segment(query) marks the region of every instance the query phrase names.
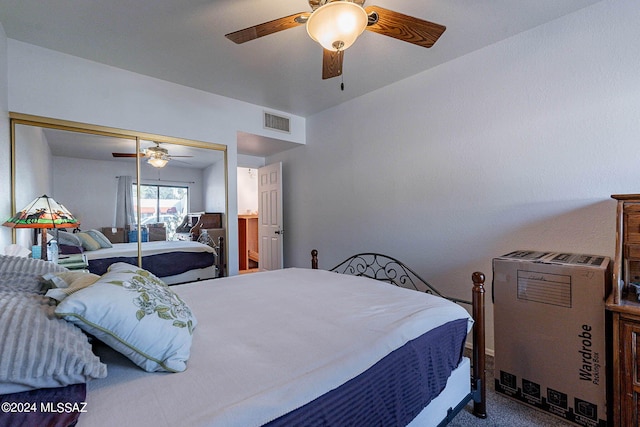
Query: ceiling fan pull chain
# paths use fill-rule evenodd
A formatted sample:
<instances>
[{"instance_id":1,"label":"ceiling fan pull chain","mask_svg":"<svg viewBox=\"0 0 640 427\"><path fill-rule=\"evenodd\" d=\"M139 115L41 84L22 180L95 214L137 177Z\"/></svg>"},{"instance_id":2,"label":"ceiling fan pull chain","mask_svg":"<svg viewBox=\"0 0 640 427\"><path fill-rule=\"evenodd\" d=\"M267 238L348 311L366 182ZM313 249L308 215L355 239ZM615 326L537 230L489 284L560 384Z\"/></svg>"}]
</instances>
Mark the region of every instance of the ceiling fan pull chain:
<instances>
[{"instance_id":1,"label":"ceiling fan pull chain","mask_svg":"<svg viewBox=\"0 0 640 427\"><path fill-rule=\"evenodd\" d=\"M342 73L341 76L341 83L340 85L341 91L344 91L344 78Z\"/></svg>"}]
</instances>

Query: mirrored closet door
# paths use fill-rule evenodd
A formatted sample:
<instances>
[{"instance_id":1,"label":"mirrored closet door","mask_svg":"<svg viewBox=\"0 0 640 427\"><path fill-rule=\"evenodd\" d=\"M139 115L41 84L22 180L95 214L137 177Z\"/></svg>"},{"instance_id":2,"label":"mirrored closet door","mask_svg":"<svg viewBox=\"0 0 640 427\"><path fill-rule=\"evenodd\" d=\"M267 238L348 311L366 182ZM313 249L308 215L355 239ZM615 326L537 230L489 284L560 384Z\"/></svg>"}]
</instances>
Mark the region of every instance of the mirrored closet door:
<instances>
[{"instance_id":1,"label":"mirrored closet door","mask_svg":"<svg viewBox=\"0 0 640 427\"><path fill-rule=\"evenodd\" d=\"M190 220L205 212L219 213L222 219L221 228L226 230L227 185L226 146L144 133L11 113L12 168L12 209L14 214L36 198L46 194L62 205L79 221L81 230L102 230L112 242L138 242L138 259L141 259L140 242L185 239L185 218ZM34 230L27 228L15 228L14 243L30 248L34 241Z\"/></svg>"}]
</instances>

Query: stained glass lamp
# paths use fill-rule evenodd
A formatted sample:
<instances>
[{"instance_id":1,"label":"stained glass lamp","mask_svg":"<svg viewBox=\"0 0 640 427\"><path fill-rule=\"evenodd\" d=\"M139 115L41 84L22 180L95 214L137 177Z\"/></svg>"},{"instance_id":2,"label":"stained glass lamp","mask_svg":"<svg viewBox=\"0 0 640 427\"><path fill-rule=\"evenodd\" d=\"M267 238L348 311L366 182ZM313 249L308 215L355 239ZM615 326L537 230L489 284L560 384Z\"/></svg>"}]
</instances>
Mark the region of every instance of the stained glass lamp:
<instances>
[{"instance_id":1,"label":"stained glass lamp","mask_svg":"<svg viewBox=\"0 0 640 427\"><path fill-rule=\"evenodd\" d=\"M46 251L47 239L45 229L66 228L75 228L79 226L79 222L63 205L56 202L53 198L44 195L37 198L28 205L5 222L2 225L13 228L28 228L41 229L41 242L42 246L41 253L41 259L47 260L47 249Z\"/></svg>"}]
</instances>

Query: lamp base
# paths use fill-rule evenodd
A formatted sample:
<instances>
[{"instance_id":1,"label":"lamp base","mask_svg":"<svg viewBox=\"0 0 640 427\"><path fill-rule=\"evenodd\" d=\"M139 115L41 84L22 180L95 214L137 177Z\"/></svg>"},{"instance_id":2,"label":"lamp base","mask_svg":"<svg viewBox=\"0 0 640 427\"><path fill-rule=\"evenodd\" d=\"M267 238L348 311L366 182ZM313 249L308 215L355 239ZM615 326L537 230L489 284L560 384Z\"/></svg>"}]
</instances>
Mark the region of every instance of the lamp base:
<instances>
[{"instance_id":1,"label":"lamp base","mask_svg":"<svg viewBox=\"0 0 640 427\"><path fill-rule=\"evenodd\" d=\"M41 259L46 261L48 260L47 255L47 233L45 228L41 228Z\"/></svg>"}]
</instances>

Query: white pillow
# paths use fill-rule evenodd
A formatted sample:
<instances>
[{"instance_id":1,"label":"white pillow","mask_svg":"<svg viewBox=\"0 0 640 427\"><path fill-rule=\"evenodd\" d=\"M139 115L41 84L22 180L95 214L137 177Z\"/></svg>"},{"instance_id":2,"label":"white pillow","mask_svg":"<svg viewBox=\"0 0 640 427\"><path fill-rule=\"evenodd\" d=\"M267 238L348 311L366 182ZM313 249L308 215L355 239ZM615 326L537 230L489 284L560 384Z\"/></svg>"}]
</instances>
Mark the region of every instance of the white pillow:
<instances>
[{"instance_id":1,"label":"white pillow","mask_svg":"<svg viewBox=\"0 0 640 427\"><path fill-rule=\"evenodd\" d=\"M95 240L99 243L101 248L111 248L113 247L109 239L100 231L95 229L91 229L86 232Z\"/></svg>"},{"instance_id":2,"label":"white pillow","mask_svg":"<svg viewBox=\"0 0 640 427\"><path fill-rule=\"evenodd\" d=\"M189 357L193 331L197 322L190 309L178 295L159 279L148 271L126 263L115 263L110 266L108 272L92 285L76 292L63 299L55 310L57 316L75 324L124 355L145 370L151 372L156 371L179 372L184 371Z\"/></svg>"}]
</instances>

